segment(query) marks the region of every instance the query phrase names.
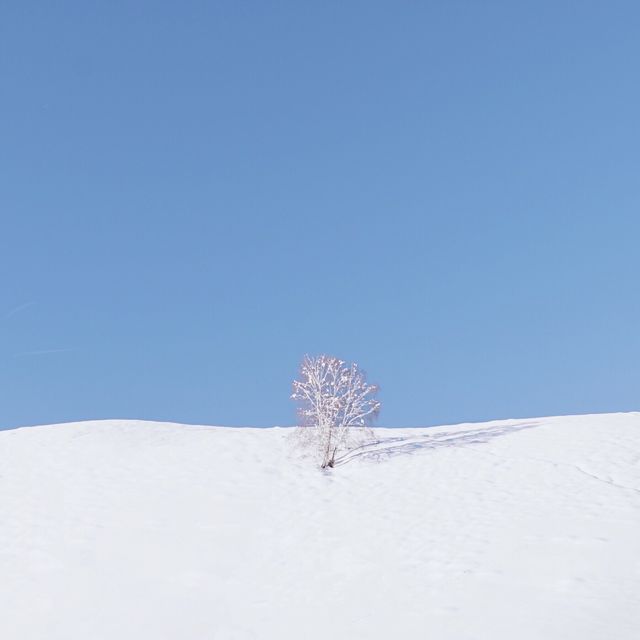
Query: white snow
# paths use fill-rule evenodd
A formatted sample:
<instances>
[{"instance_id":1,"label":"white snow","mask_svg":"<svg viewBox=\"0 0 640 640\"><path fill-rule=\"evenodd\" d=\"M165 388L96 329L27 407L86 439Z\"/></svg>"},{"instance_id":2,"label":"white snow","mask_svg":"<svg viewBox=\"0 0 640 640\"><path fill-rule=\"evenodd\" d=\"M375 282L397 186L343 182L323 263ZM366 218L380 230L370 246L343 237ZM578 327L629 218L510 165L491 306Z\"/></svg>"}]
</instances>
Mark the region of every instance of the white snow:
<instances>
[{"instance_id":1,"label":"white snow","mask_svg":"<svg viewBox=\"0 0 640 640\"><path fill-rule=\"evenodd\" d=\"M427 429L378 429L380 444L357 453L333 471L324 474L290 451L290 429L243 429L126 421L104 421L25 428L0 432L0 638L8 640L196 640L293 639L579 640L640 639L640 413L504 421Z\"/></svg>"}]
</instances>

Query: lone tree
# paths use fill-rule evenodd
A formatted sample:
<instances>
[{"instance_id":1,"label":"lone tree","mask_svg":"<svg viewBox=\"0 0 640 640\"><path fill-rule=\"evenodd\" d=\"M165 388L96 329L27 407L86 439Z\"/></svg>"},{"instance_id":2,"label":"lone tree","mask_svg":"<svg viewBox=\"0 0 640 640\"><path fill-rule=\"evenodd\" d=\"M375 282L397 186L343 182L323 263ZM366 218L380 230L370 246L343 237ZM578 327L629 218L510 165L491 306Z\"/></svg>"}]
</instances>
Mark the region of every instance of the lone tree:
<instances>
[{"instance_id":1,"label":"lone tree","mask_svg":"<svg viewBox=\"0 0 640 640\"><path fill-rule=\"evenodd\" d=\"M297 402L300 421L297 434L303 443L313 449L317 454L322 468L334 467L337 454L359 444L365 439L373 437L370 424L380 410L381 402L375 398L379 387L367 383L365 372L360 369L357 364L348 364L344 361L332 356L324 355L313 357L306 355L303 360L300 369L300 380L293 381L293 392L291 398Z\"/></svg>"}]
</instances>

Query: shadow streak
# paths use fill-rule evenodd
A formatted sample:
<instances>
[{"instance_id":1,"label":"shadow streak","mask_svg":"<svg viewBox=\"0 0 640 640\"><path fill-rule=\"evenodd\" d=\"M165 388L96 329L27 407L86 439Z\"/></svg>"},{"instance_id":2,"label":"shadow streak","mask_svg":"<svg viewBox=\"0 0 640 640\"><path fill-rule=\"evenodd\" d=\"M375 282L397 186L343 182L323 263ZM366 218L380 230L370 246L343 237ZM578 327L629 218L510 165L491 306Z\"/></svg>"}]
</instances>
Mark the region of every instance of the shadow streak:
<instances>
[{"instance_id":1,"label":"shadow streak","mask_svg":"<svg viewBox=\"0 0 640 640\"><path fill-rule=\"evenodd\" d=\"M413 437L405 436L383 438L367 443L349 451L335 460L336 467L347 463L357 458L375 460L380 461L403 455L410 455L418 451L431 450L446 447L461 447L474 444L484 444L496 438L526 429L538 427L540 422L527 421L507 426L501 426L470 430L441 432L433 435L425 434Z\"/></svg>"}]
</instances>

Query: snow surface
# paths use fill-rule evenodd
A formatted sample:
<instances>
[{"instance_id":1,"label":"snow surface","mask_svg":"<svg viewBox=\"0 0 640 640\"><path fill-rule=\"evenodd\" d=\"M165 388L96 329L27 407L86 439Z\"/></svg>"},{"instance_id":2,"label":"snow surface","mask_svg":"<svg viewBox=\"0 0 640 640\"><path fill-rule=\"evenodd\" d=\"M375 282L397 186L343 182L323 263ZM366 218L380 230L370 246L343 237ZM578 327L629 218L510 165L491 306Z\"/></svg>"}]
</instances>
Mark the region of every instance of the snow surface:
<instances>
[{"instance_id":1,"label":"snow surface","mask_svg":"<svg viewBox=\"0 0 640 640\"><path fill-rule=\"evenodd\" d=\"M379 444L352 454L334 471L323 473L291 451L290 429L243 429L126 421L104 421L25 428L0 432L0 638L8 640L98 640L305 639L567 640L640 639L640 413L504 421L427 429L378 429Z\"/></svg>"}]
</instances>

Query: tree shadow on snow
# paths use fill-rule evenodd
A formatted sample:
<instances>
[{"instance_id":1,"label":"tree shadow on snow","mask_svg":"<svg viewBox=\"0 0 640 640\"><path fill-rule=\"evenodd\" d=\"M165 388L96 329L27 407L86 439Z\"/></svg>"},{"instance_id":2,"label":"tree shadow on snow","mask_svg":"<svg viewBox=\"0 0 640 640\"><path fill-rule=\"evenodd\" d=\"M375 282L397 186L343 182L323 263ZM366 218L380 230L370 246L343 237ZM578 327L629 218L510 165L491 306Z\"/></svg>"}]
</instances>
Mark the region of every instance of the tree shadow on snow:
<instances>
[{"instance_id":1,"label":"tree shadow on snow","mask_svg":"<svg viewBox=\"0 0 640 640\"><path fill-rule=\"evenodd\" d=\"M540 423L533 421L529 421L507 426L500 426L462 431L450 431L433 434L423 434L416 436L402 436L381 438L351 450L335 460L336 467L347 463L357 458L381 461L403 455L408 455L421 451L446 447L461 447L469 445L486 443L496 438L522 430L537 427Z\"/></svg>"}]
</instances>

